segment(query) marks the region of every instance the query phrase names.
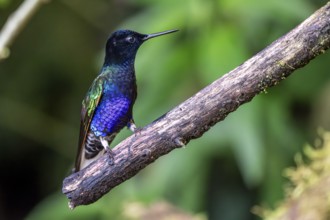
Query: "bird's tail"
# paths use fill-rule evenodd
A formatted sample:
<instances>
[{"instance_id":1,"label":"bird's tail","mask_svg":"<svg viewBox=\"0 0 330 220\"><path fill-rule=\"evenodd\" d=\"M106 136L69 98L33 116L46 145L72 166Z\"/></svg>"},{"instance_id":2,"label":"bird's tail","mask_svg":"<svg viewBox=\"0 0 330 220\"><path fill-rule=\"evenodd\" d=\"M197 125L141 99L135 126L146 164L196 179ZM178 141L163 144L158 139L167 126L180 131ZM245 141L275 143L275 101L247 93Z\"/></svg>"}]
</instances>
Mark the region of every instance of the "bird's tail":
<instances>
[{"instance_id":1,"label":"bird's tail","mask_svg":"<svg viewBox=\"0 0 330 220\"><path fill-rule=\"evenodd\" d=\"M83 150L85 151L81 153L83 154L82 156L79 164L75 166L74 171L75 172L77 172L86 167L91 163L94 161L96 161L98 159L104 154L105 150L102 146L102 150L99 151L94 157L88 158L86 156L86 150Z\"/></svg>"},{"instance_id":2,"label":"bird's tail","mask_svg":"<svg viewBox=\"0 0 330 220\"><path fill-rule=\"evenodd\" d=\"M103 146L101 142L100 137L95 136L91 131L87 135L86 139L82 146L80 146L79 151L78 149L76 160L75 167L72 172L77 172L86 167L91 163L96 160L103 155L107 146ZM107 140L109 144L111 143L114 138L115 137L110 136Z\"/></svg>"}]
</instances>

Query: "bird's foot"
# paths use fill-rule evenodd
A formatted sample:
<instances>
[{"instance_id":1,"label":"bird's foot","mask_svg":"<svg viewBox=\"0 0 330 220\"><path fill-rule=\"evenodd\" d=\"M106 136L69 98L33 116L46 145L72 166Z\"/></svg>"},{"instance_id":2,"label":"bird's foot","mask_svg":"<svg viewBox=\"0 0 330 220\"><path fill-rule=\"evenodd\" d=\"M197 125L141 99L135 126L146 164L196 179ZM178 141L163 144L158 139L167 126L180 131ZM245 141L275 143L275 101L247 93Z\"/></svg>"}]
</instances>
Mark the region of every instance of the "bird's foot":
<instances>
[{"instance_id":1,"label":"bird's foot","mask_svg":"<svg viewBox=\"0 0 330 220\"><path fill-rule=\"evenodd\" d=\"M100 140L100 141L105 150L107 151L108 148L109 150L109 143L107 139L105 138L107 137L102 137L101 135Z\"/></svg>"},{"instance_id":2,"label":"bird's foot","mask_svg":"<svg viewBox=\"0 0 330 220\"><path fill-rule=\"evenodd\" d=\"M111 165L114 165L114 161L115 161L114 157L115 155L113 151L111 149L109 145L109 143L108 139L112 137L113 136L108 136L110 137L100 137L100 141L103 147L104 147L105 153L106 154L109 156L110 161ZM116 135L115 133L112 135Z\"/></svg>"},{"instance_id":3,"label":"bird's foot","mask_svg":"<svg viewBox=\"0 0 330 220\"><path fill-rule=\"evenodd\" d=\"M114 162L115 160L114 155L115 157L114 151L113 153L112 149L109 148L105 148L105 155L106 153L109 157L110 164L112 165L116 164Z\"/></svg>"},{"instance_id":4,"label":"bird's foot","mask_svg":"<svg viewBox=\"0 0 330 220\"><path fill-rule=\"evenodd\" d=\"M127 126L129 129L130 130L134 133L136 132L134 131L138 128L137 127L133 119L131 119L127 124Z\"/></svg>"},{"instance_id":5,"label":"bird's foot","mask_svg":"<svg viewBox=\"0 0 330 220\"><path fill-rule=\"evenodd\" d=\"M137 127L133 119L131 119L127 125L128 128L136 135L141 133L142 129L141 127Z\"/></svg>"}]
</instances>

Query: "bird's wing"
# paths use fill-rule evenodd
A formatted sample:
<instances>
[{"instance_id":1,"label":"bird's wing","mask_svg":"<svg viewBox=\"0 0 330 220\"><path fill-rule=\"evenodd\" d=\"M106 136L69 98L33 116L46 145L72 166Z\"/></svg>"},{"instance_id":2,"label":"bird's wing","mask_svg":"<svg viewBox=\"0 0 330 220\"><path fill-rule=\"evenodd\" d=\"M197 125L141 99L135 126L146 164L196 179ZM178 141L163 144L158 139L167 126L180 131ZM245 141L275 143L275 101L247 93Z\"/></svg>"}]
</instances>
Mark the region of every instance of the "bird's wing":
<instances>
[{"instance_id":1,"label":"bird's wing","mask_svg":"<svg viewBox=\"0 0 330 220\"><path fill-rule=\"evenodd\" d=\"M94 114L94 112L99 103L102 96L103 86L105 78L100 75L99 75L94 81L87 94L85 98L82 102L82 104L80 130L78 149L75 166L75 172L80 170L80 165L82 158L82 157L84 150L84 145L89 129L90 124Z\"/></svg>"}]
</instances>

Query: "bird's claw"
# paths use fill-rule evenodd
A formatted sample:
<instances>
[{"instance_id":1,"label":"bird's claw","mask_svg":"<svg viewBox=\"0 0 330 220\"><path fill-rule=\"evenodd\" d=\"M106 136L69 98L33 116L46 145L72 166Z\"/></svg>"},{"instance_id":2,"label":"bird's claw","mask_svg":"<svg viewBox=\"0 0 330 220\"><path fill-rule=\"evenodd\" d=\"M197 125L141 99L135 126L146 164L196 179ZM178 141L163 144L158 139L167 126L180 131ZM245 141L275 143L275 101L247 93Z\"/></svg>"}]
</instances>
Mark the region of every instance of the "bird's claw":
<instances>
[{"instance_id":1,"label":"bird's claw","mask_svg":"<svg viewBox=\"0 0 330 220\"><path fill-rule=\"evenodd\" d=\"M114 165L115 158L114 157L115 155L113 151L109 148L105 148L105 155L106 153L109 157L111 165Z\"/></svg>"}]
</instances>

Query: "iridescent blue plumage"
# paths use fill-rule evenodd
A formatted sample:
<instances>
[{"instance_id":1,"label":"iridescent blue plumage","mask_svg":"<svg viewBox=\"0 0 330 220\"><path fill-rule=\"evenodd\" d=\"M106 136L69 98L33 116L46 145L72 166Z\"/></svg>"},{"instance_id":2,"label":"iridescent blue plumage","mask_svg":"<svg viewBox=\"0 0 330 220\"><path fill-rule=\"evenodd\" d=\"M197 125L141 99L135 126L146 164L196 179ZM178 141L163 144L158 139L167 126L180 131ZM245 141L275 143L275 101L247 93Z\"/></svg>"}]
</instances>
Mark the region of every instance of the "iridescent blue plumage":
<instances>
[{"instance_id":1,"label":"iridescent blue plumage","mask_svg":"<svg viewBox=\"0 0 330 220\"><path fill-rule=\"evenodd\" d=\"M99 105L96 109L90 127L96 136L106 136L110 133L114 133L117 132L127 124L132 118L131 108L134 101L129 97L119 94L115 96L112 94L105 94Z\"/></svg>"},{"instance_id":2,"label":"iridescent blue plumage","mask_svg":"<svg viewBox=\"0 0 330 220\"><path fill-rule=\"evenodd\" d=\"M142 43L151 38L165 34L175 32L176 30L147 35L128 30L120 30L113 33L109 38L106 45L106 54L104 63L99 75L93 82L85 98L82 103L81 118L81 123L78 150L74 172L76 172L85 167L90 163L95 160L106 150L112 153L108 147L119 131L127 125L133 132L136 128L132 114L132 110L137 94L134 66L134 62L137 51Z\"/></svg>"}]
</instances>

